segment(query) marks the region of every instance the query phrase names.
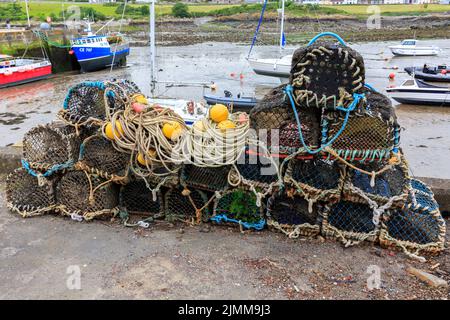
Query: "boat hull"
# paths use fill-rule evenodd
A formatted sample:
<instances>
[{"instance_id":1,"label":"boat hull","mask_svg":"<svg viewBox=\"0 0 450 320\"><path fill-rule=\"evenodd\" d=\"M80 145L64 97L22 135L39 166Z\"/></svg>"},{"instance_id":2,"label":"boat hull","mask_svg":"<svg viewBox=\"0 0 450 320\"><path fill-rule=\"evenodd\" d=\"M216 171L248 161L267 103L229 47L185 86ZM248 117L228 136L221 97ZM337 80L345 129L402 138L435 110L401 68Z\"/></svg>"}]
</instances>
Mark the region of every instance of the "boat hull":
<instances>
[{"instance_id":1,"label":"boat hull","mask_svg":"<svg viewBox=\"0 0 450 320\"><path fill-rule=\"evenodd\" d=\"M18 85L36 81L44 79L48 77L52 74L52 68L50 64L42 66L30 70L26 70L21 72L17 71L10 74L0 73L0 88L4 88Z\"/></svg>"},{"instance_id":2,"label":"boat hull","mask_svg":"<svg viewBox=\"0 0 450 320\"><path fill-rule=\"evenodd\" d=\"M217 104L232 105L235 110L238 109L247 111L254 107L257 103L257 102L256 98L232 98L222 97L210 95L205 95L203 96L206 102L210 105Z\"/></svg>"},{"instance_id":3,"label":"boat hull","mask_svg":"<svg viewBox=\"0 0 450 320\"><path fill-rule=\"evenodd\" d=\"M102 56L97 57L87 58L83 60L78 60L79 63L83 72L91 72L101 70L111 66L114 60L114 67L122 63L124 58L129 55L129 48L123 50L116 53L115 58L113 53L109 53L108 55Z\"/></svg>"},{"instance_id":4,"label":"boat hull","mask_svg":"<svg viewBox=\"0 0 450 320\"><path fill-rule=\"evenodd\" d=\"M442 74L440 73L436 74L432 74L423 72L421 68L406 67L405 70L411 76L414 72L414 77L418 79L420 79L431 82L450 82L450 71L446 74Z\"/></svg>"},{"instance_id":5,"label":"boat hull","mask_svg":"<svg viewBox=\"0 0 450 320\"><path fill-rule=\"evenodd\" d=\"M400 103L406 104L421 105L446 106L450 106L450 91L434 92L433 93L419 92L413 89L386 89L392 99Z\"/></svg>"},{"instance_id":6,"label":"boat hull","mask_svg":"<svg viewBox=\"0 0 450 320\"><path fill-rule=\"evenodd\" d=\"M439 54L439 50L433 49L408 49L394 48L390 48L391 52L396 56L434 56Z\"/></svg>"},{"instance_id":7,"label":"boat hull","mask_svg":"<svg viewBox=\"0 0 450 320\"><path fill-rule=\"evenodd\" d=\"M275 77L283 79L287 79L290 77L290 73L291 65L282 63L278 60L274 59L259 59L257 60L253 59L249 59L249 64L256 74L267 76Z\"/></svg>"}]
</instances>

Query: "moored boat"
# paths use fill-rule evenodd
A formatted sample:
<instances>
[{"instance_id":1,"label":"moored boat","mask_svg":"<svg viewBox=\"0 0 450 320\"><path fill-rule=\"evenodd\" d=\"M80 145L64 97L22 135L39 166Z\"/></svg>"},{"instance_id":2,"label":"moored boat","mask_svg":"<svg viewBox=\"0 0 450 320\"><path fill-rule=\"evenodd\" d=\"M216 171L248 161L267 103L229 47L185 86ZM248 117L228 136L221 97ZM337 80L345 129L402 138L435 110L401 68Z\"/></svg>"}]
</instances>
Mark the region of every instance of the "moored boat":
<instances>
[{"instance_id":1,"label":"moored boat","mask_svg":"<svg viewBox=\"0 0 450 320\"><path fill-rule=\"evenodd\" d=\"M49 60L45 59L31 58L16 58L6 55L0 55L0 88L3 88L40 80L49 77L52 73L52 66Z\"/></svg>"},{"instance_id":2,"label":"moored boat","mask_svg":"<svg viewBox=\"0 0 450 320\"><path fill-rule=\"evenodd\" d=\"M388 47L394 55L399 56L429 56L438 55L442 49L436 46L418 46L418 40L412 39L407 39L402 41L400 45L390 46Z\"/></svg>"},{"instance_id":3,"label":"moored boat","mask_svg":"<svg viewBox=\"0 0 450 320\"><path fill-rule=\"evenodd\" d=\"M450 106L450 88L437 86L425 83L424 81L416 79L408 79L399 86L386 88L386 90L390 97L400 103L408 104L423 105Z\"/></svg>"},{"instance_id":4,"label":"moored boat","mask_svg":"<svg viewBox=\"0 0 450 320\"><path fill-rule=\"evenodd\" d=\"M431 66L425 65L422 67L407 67L403 69L410 75L418 79L426 81L435 82L450 82L450 68L445 65Z\"/></svg>"},{"instance_id":5,"label":"moored boat","mask_svg":"<svg viewBox=\"0 0 450 320\"><path fill-rule=\"evenodd\" d=\"M248 61L251 67L256 74L280 78L281 81L285 80L289 78L290 74L292 55L287 55L279 59L255 59L249 58Z\"/></svg>"},{"instance_id":6,"label":"moored boat","mask_svg":"<svg viewBox=\"0 0 450 320\"><path fill-rule=\"evenodd\" d=\"M242 96L239 94L235 98L230 92L226 91L224 96L213 95L209 94L205 94L203 97L208 104L209 105L219 104L223 104L227 106L232 106L233 110L240 111L248 111L252 108L257 104L257 99L254 97L250 97Z\"/></svg>"}]
</instances>

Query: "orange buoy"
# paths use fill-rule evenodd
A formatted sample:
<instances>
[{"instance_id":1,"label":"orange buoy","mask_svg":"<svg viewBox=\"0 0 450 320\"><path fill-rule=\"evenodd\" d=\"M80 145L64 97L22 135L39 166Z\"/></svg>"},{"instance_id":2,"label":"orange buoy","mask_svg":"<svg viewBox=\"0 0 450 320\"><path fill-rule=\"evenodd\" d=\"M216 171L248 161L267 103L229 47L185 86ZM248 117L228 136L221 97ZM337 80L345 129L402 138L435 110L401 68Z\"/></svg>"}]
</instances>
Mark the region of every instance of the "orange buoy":
<instances>
[{"instance_id":1,"label":"orange buoy","mask_svg":"<svg viewBox=\"0 0 450 320\"><path fill-rule=\"evenodd\" d=\"M389 74L389 79L393 80L394 78L395 80L395 72L394 74L393 72Z\"/></svg>"},{"instance_id":2,"label":"orange buoy","mask_svg":"<svg viewBox=\"0 0 450 320\"><path fill-rule=\"evenodd\" d=\"M447 70L443 69L441 72L442 75L446 75L447 74Z\"/></svg>"}]
</instances>

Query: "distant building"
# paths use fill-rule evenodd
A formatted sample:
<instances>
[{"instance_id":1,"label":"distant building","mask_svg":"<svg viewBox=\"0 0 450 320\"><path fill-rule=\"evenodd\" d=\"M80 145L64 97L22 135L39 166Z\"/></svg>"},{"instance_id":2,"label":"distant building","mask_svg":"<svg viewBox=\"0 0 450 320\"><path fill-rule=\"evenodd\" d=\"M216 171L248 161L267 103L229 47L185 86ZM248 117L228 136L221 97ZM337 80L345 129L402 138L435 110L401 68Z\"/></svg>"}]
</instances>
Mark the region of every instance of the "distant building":
<instances>
[{"instance_id":1,"label":"distant building","mask_svg":"<svg viewBox=\"0 0 450 320\"><path fill-rule=\"evenodd\" d=\"M450 5L450 0L440 0L440 4L445 4Z\"/></svg>"}]
</instances>

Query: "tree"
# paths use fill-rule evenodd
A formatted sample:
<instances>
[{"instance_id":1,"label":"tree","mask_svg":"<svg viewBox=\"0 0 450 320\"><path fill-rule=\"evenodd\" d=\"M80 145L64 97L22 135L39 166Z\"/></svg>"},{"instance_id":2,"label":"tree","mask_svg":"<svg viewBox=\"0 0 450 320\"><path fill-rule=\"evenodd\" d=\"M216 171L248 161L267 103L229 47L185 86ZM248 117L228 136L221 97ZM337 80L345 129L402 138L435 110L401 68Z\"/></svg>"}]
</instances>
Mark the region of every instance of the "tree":
<instances>
[{"instance_id":1,"label":"tree","mask_svg":"<svg viewBox=\"0 0 450 320\"><path fill-rule=\"evenodd\" d=\"M179 2L172 7L172 15L175 17L186 18L190 16L188 9L188 7L186 4Z\"/></svg>"}]
</instances>

